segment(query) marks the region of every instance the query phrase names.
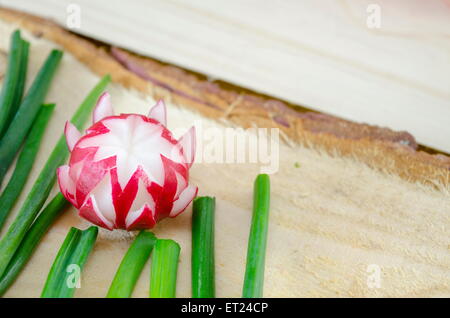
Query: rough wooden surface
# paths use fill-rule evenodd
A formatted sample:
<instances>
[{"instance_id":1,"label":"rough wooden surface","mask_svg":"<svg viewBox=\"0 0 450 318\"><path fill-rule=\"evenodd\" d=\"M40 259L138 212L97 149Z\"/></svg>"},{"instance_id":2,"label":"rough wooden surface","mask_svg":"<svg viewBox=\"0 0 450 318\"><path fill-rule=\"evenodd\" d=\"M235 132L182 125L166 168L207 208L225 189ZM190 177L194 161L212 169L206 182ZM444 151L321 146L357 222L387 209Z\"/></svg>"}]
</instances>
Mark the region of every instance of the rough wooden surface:
<instances>
[{"instance_id":1,"label":"rough wooden surface","mask_svg":"<svg viewBox=\"0 0 450 318\"><path fill-rule=\"evenodd\" d=\"M421 143L450 153L450 65L449 61L450 7L448 0L372 0L285 1L233 0L157 0L145 1L77 0L2 0L5 5L54 19L65 26L73 10L67 6L73 3L79 5L81 27L72 30L131 50L185 67L299 104L344 118L411 132ZM371 4L379 5L381 28L367 28L367 21L372 11L368 10Z\"/></svg>"},{"instance_id":2,"label":"rough wooden surface","mask_svg":"<svg viewBox=\"0 0 450 318\"><path fill-rule=\"evenodd\" d=\"M271 177L273 194L268 247L265 296L279 297L324 296L450 296L450 260L448 231L450 224L450 195L448 187L436 188L406 181L395 175L378 171L353 158L331 156L325 152L303 146L280 143L280 170ZM245 248L251 218L252 182L259 170L259 166L248 164L195 164L192 171L192 181L200 187L200 194L217 196L217 294L221 297L240 296L244 271L245 255ZM45 140L24 193L26 194L61 132L64 123L99 77L67 51L47 99L58 105L45 136ZM130 242L130 235L118 232L101 231L99 239L83 273L81 286L75 296L101 297L105 295L114 273ZM77 217L74 209L69 209L50 230L22 274L6 296L34 297L39 295L52 261L70 226L87 227L86 223ZM179 241L182 248L177 296L190 296L190 210L177 218L164 221L154 229L159 237L169 237ZM116 111L146 113L153 101L150 95L130 89L116 83L109 88ZM183 131L196 121L207 127L222 129L231 125L226 120L221 123L210 120L180 104L169 103L168 115L169 128ZM24 36L32 42L29 78L34 76L46 55L55 44L24 31ZM0 50L7 52L8 37L17 24L0 21ZM133 296L144 297L148 296L149 268L147 264ZM23 203L23 195L15 210ZM379 287L374 285L378 277Z\"/></svg>"}]
</instances>

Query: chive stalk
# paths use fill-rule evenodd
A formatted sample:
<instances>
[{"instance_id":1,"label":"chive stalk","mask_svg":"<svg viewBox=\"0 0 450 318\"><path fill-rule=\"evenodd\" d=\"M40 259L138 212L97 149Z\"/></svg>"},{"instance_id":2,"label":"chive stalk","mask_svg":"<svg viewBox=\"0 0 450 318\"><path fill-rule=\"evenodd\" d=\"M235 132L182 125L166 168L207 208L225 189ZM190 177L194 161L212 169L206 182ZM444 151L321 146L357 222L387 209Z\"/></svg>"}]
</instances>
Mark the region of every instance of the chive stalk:
<instances>
[{"instance_id":1,"label":"chive stalk","mask_svg":"<svg viewBox=\"0 0 450 318\"><path fill-rule=\"evenodd\" d=\"M25 235L48 196L56 180L56 169L64 163L69 153L66 144L64 135L62 135L33 186L18 214L14 222L12 223L7 232L0 242L0 277L2 277L7 266ZM85 99L72 118L71 122L80 130L89 116L97 100L111 79L108 74L99 82Z\"/></svg>"},{"instance_id":2,"label":"chive stalk","mask_svg":"<svg viewBox=\"0 0 450 318\"><path fill-rule=\"evenodd\" d=\"M43 135L55 106L53 103L48 105L43 105L31 129L17 162L12 176L0 197L0 229L1 229L16 200L19 196L27 180L42 140Z\"/></svg>"},{"instance_id":3,"label":"chive stalk","mask_svg":"<svg viewBox=\"0 0 450 318\"><path fill-rule=\"evenodd\" d=\"M22 101L24 93L26 82L26 78L28 66L29 51L30 43L22 39L22 49L21 54L20 71L18 77L18 81L15 92L13 106L10 112L9 122L11 122L15 115Z\"/></svg>"},{"instance_id":4,"label":"chive stalk","mask_svg":"<svg viewBox=\"0 0 450 318\"><path fill-rule=\"evenodd\" d=\"M150 289L150 298L174 298L176 294L176 285L178 265L178 261L180 252L180 245L174 241L169 239L167 240L158 239L155 246L152 258Z\"/></svg>"},{"instance_id":5,"label":"chive stalk","mask_svg":"<svg viewBox=\"0 0 450 318\"><path fill-rule=\"evenodd\" d=\"M71 256L63 273L63 278L60 282L61 285L57 297L60 298L72 298L74 294L77 285L81 284L80 279L81 272L84 267L91 252L94 246L98 233L98 227L92 226L85 230L82 231L78 242Z\"/></svg>"},{"instance_id":6,"label":"chive stalk","mask_svg":"<svg viewBox=\"0 0 450 318\"><path fill-rule=\"evenodd\" d=\"M132 292L145 264L149 258L156 241L155 235L151 232L141 231L131 245L123 259L118 269L107 294L107 298L127 298L131 297Z\"/></svg>"},{"instance_id":7,"label":"chive stalk","mask_svg":"<svg viewBox=\"0 0 450 318\"><path fill-rule=\"evenodd\" d=\"M20 31L18 29L12 33L10 40L10 52L9 52L7 69L4 80L2 90L0 94L0 138L2 137L8 126L10 117L15 111L16 107L16 103L20 102L19 96L22 89L23 93L23 86L25 81L26 67L27 63L24 63L23 60L28 58L28 47L27 42L21 39ZM24 65L25 69L23 69Z\"/></svg>"},{"instance_id":8,"label":"chive stalk","mask_svg":"<svg viewBox=\"0 0 450 318\"><path fill-rule=\"evenodd\" d=\"M0 296L2 296L14 282L17 277L32 255L36 247L49 228L64 209L69 205L68 202L60 192L51 201L40 214L27 233L7 267L5 273L0 280Z\"/></svg>"},{"instance_id":9,"label":"chive stalk","mask_svg":"<svg viewBox=\"0 0 450 318\"><path fill-rule=\"evenodd\" d=\"M191 260L192 264L192 298L215 298L215 267L214 240L215 198L209 197L197 197L193 203L192 228L192 256Z\"/></svg>"},{"instance_id":10,"label":"chive stalk","mask_svg":"<svg viewBox=\"0 0 450 318\"><path fill-rule=\"evenodd\" d=\"M72 298L80 278L81 272L94 245L98 232L98 227L92 226L83 231L75 228L71 228L58 253L51 268L41 295L42 298Z\"/></svg>"},{"instance_id":11,"label":"chive stalk","mask_svg":"<svg viewBox=\"0 0 450 318\"><path fill-rule=\"evenodd\" d=\"M34 80L32 85L9 126L0 142L0 184L3 179L7 171L14 159L38 113L50 86L51 81L62 57L62 52L54 49L50 54Z\"/></svg>"},{"instance_id":12,"label":"chive stalk","mask_svg":"<svg viewBox=\"0 0 450 318\"><path fill-rule=\"evenodd\" d=\"M250 232L248 244L246 269L245 274L243 290L243 298L258 298L263 296L264 270L269 218L270 196L270 180L268 175L264 174L257 175L254 185L254 196L252 222Z\"/></svg>"},{"instance_id":13,"label":"chive stalk","mask_svg":"<svg viewBox=\"0 0 450 318\"><path fill-rule=\"evenodd\" d=\"M81 234L81 230L76 228L72 227L69 231L65 239L58 252L52 265L42 292L40 297L55 297L58 293L61 281L66 268L68 264L67 263L77 244Z\"/></svg>"}]
</instances>

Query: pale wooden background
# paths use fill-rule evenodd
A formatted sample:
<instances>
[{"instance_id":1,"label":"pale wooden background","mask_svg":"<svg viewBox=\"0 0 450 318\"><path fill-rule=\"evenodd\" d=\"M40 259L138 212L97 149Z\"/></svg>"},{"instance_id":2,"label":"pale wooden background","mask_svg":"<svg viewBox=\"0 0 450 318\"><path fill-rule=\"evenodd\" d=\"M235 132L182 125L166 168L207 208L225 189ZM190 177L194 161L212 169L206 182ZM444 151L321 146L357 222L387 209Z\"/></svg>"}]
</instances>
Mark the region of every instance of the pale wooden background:
<instances>
[{"instance_id":1,"label":"pale wooden background","mask_svg":"<svg viewBox=\"0 0 450 318\"><path fill-rule=\"evenodd\" d=\"M74 31L165 61L177 64L196 71L321 111L357 121L386 126L399 130L409 130L421 143L450 153L450 0L337 0L305 1L295 0L273 1L249 0L153 0L149 1L129 0L0 0L0 4L51 18L66 26L68 3L79 4L81 11L81 28ZM368 7L373 2L381 7L381 29L367 28Z\"/></svg>"}]
</instances>

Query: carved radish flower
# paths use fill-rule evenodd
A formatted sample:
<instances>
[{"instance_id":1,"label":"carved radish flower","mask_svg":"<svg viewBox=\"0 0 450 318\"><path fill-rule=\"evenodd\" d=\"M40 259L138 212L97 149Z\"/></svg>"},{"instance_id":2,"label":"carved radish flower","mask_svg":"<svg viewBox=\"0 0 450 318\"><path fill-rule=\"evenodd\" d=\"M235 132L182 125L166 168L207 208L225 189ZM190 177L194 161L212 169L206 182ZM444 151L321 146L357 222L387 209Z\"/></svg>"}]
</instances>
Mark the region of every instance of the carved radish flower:
<instances>
[{"instance_id":1,"label":"carved radish flower","mask_svg":"<svg viewBox=\"0 0 450 318\"><path fill-rule=\"evenodd\" d=\"M162 101L158 102L150 111L149 115L125 114L114 116L108 93L104 93L99 99L93 114L93 123L84 136L68 121L65 127L66 142L71 153L69 164L60 167L57 172L60 189L62 193L79 211L80 216L97 225L109 229L121 229L132 230L152 227L160 220L166 217L174 217L183 212L197 194L197 187L188 183L189 169L193 163L195 151L195 130L193 126L180 140L175 140L166 126L166 107Z\"/></svg>"}]
</instances>

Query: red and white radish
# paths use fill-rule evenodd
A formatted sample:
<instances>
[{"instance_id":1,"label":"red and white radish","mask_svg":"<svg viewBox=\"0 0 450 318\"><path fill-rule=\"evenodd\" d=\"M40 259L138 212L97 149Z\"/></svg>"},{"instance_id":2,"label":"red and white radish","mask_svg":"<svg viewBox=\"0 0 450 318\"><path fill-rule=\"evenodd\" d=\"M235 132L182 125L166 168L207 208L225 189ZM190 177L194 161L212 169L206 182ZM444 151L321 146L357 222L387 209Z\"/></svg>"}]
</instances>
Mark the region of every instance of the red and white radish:
<instances>
[{"instance_id":1,"label":"red and white radish","mask_svg":"<svg viewBox=\"0 0 450 318\"><path fill-rule=\"evenodd\" d=\"M61 192L79 211L80 216L97 225L109 229L122 229L131 230L151 228L160 220L166 217L175 217L186 209L197 193L197 187L188 183L189 171L194 159L195 151L195 131L194 126L178 140L174 139L171 132L166 128L166 107L163 101L159 101L150 111L148 116L133 114L114 115L109 94L105 92L99 99L93 114L94 123L83 136L70 122L66 123L65 132L68 147L71 153L69 164L58 168L57 175Z\"/></svg>"}]
</instances>

